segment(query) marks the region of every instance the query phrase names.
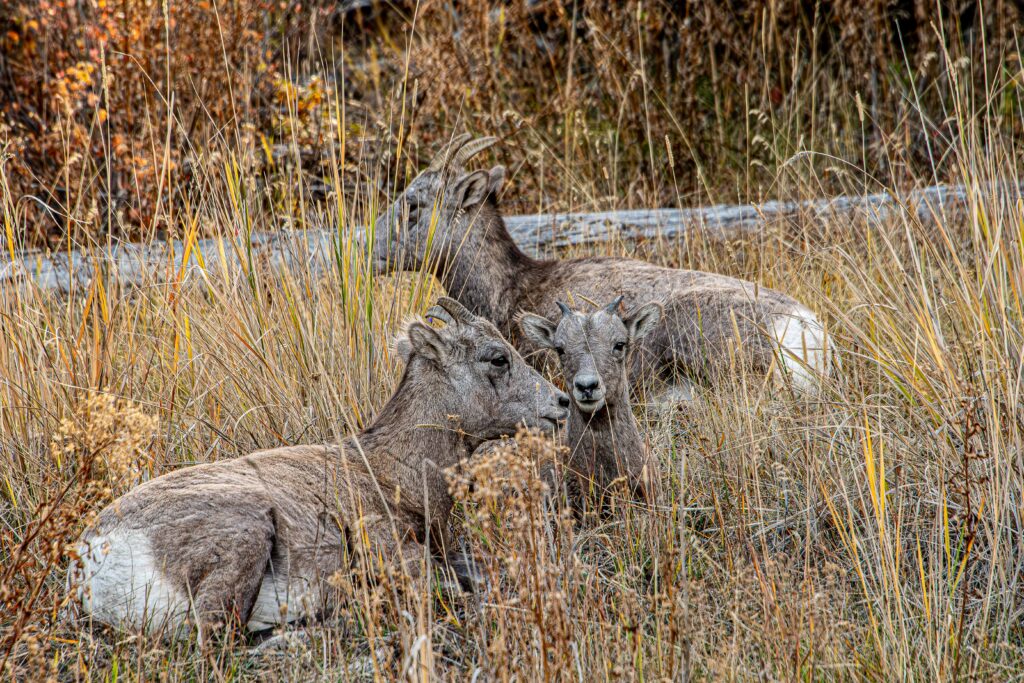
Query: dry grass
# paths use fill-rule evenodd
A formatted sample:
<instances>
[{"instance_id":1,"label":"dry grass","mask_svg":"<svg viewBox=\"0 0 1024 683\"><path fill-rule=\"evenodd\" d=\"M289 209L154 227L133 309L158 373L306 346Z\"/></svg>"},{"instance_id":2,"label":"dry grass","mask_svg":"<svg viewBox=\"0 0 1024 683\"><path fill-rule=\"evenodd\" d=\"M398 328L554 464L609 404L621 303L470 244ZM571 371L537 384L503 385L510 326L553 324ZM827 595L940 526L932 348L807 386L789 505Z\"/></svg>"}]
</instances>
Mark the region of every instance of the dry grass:
<instances>
[{"instance_id":1,"label":"dry grass","mask_svg":"<svg viewBox=\"0 0 1024 683\"><path fill-rule=\"evenodd\" d=\"M745 375L702 392L692 404L669 410L639 401L637 411L660 461L665 493L657 508L620 507L605 517L572 519L545 508L533 460L551 458L550 446L527 439L523 462L500 487L462 487L465 536L487 557L488 591L468 596L395 590L390 582L343 581L348 606L280 654L253 652L240 636L203 651L193 640L167 642L114 633L81 620L64 606L64 570L75 560L64 546L101 503L141 477L282 444L332 441L365 423L395 385L398 369L388 344L402 317L422 311L440 289L427 273L375 279L354 254L326 273L275 272L255 262L237 282L217 277L217 253L203 254L208 267L128 289L109 273L69 298L4 283L0 298L0 594L7 675L69 679L451 679L584 680L623 679L1009 679L1024 666L1024 426L1021 385L1024 368L1024 207L1015 195L985 195L986 182L1020 180L1019 57L978 96L975 64L939 55L946 113L932 150L943 176L974 189L968 210L923 225L911 211L853 224L841 219L776 226L756 239L717 244L696 235L686 242L602 245L576 251L638 254L651 261L742 276L792 294L823 316L836 338L843 366L818 399L799 398ZM354 190L330 194L315 212L301 176L283 174L268 192L256 175L263 149L240 128L234 142L211 141L192 170L190 190L165 185L154 192L185 198L161 203L156 223L191 239L201 232L234 236L286 221L301 227L316 215L338 227L341 250L352 248L350 226L370 223L379 208L381 179L394 178L395 165L341 155L327 160L325 174L340 180L361 164ZM903 118L873 122L847 87L839 83L817 90L854 149L823 166L811 153L834 149L801 118L778 119L752 107L739 115L765 127L765 155L743 163L785 197L818 196L823 188L877 189L858 169L900 166L916 143L903 135L919 110L911 88ZM660 193L635 191L632 173L652 188L678 187L673 165L610 169L604 131L579 126L566 148L537 147L537 158L557 161L568 179L534 197L537 184L512 181L508 197L519 207L617 204L616 192L640 201ZM0 204L9 246L34 220L23 197L0 175ZM665 128L653 142L623 126L621 144L681 158L691 155L682 129ZM337 140L348 136L345 99L330 87L322 93ZM378 116L390 121L389 140L407 140L399 99ZM550 139L545 124L526 122L515 145ZM927 185L936 177L928 169L900 176L906 184ZM664 117L658 82L638 85ZM95 220L83 204L71 218ZM475 473L491 482L485 461Z\"/></svg>"},{"instance_id":2,"label":"dry grass","mask_svg":"<svg viewBox=\"0 0 1024 683\"><path fill-rule=\"evenodd\" d=\"M501 157L521 194L512 197L517 213L548 209L691 205L789 196L776 170L797 152L815 151L799 160L828 192L871 181L900 186L956 174L956 158L944 153L961 135L955 102L990 110L989 125L1020 134L1016 28L1024 18L1024 8L1012 0L846 0L814 3L797 0L690 3L654 1L604 2L552 0L379 1L363 11L345 12L333 0L77 0L8 0L9 11L0 15L0 148L10 155L7 181L24 215L14 234L19 244L54 246L85 239L148 239L166 232L183 237L182 222L173 218L210 191L203 183L216 152L229 150L266 197L260 221L276 225L288 218L268 212L288 205L287 189L301 177L320 196L334 192L348 201L391 190L458 128L502 137ZM381 160L390 172L369 172Z\"/></svg>"}]
</instances>

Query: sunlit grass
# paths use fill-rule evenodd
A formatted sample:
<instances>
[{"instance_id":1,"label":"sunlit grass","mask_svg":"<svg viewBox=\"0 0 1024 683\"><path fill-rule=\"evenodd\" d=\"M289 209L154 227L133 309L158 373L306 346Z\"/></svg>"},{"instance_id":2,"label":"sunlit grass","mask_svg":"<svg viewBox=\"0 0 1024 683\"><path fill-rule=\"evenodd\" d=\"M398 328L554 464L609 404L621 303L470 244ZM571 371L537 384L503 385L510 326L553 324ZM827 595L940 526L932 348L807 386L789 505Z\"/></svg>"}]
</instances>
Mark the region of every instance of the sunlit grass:
<instances>
[{"instance_id":1,"label":"sunlit grass","mask_svg":"<svg viewBox=\"0 0 1024 683\"><path fill-rule=\"evenodd\" d=\"M776 227L748 240L588 245L567 253L635 254L658 262L748 278L798 297L829 323L842 364L817 398L800 397L745 374L701 390L693 403L668 409L637 399L644 429L660 460L666 495L653 509L628 506L603 519L542 519L535 506L519 510L531 518L500 538L477 538L521 553L534 575L494 573L491 592L454 598L444 593L391 598L363 585L344 614L312 628L290 655L253 654L240 635L204 652L192 639L169 643L114 634L64 614L36 614L43 643L15 649L11 666L55 668L63 678L126 679L241 679L258 676L465 679L475 674L521 679L718 678L1002 678L1018 670L1024 657L1021 515L1023 422L1020 414L1024 323L1024 207L1015 193L987 194L992 181L1018 183L1019 146L986 124L994 113L955 110L961 137L947 152L957 161L953 179L973 189L966 210L923 223L910 211L853 223L842 217ZM127 286L108 270L68 297L5 281L0 292L0 560L7 560L35 514L75 472L75 464L54 459L51 443L63 420L76 419L83 401L97 392L125 398L156 421L145 476L284 444L334 441L365 424L394 388L400 369L389 344L403 317L423 311L441 290L428 272L374 277L355 227L373 224L385 200L374 184L395 170L367 163L364 185L314 206L299 174L264 194L250 168L264 147L210 149L191 195L161 217L198 264ZM284 224L300 230L326 224L337 232L329 267L269 268L249 247L247 235ZM601 202L607 167L598 155L592 163L564 161L579 187L558 203ZM796 160L775 167L779 188L793 198L816 196L825 185L819 169ZM777 159L806 148L801 120L773 121ZM26 216L0 175L4 228L11 246ZM335 91L330 97L339 141L346 145L345 100ZM242 275L229 277L226 253L241 249ZM850 192L877 189L846 168ZM64 579L55 572L40 588L60 595ZM407 139L399 107L390 139ZM339 188L342 161L332 157L327 169ZM600 149L595 136L565 143ZM214 250L196 251L207 234L216 237ZM7 591L25 590L24 576L15 575ZM845 109L846 123L863 126L854 109Z\"/></svg>"}]
</instances>

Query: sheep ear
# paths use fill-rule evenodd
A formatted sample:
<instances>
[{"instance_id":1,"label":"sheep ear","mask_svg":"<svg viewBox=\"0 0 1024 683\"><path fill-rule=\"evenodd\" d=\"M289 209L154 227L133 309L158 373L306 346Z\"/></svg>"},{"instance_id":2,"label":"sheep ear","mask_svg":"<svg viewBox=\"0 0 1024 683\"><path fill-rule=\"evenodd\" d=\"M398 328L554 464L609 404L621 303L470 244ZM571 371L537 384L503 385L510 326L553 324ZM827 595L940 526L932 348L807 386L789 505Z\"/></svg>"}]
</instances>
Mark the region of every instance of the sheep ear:
<instances>
[{"instance_id":1,"label":"sheep ear","mask_svg":"<svg viewBox=\"0 0 1024 683\"><path fill-rule=\"evenodd\" d=\"M457 182L454 189L454 196L458 201L459 207L467 209L479 205L486 199L489 193L490 179L488 172L482 171L477 171L463 176Z\"/></svg>"},{"instance_id":2,"label":"sheep ear","mask_svg":"<svg viewBox=\"0 0 1024 683\"><path fill-rule=\"evenodd\" d=\"M407 365L412 354L412 344L407 336L401 336L396 338L393 344L394 353L401 359L403 363Z\"/></svg>"},{"instance_id":3,"label":"sheep ear","mask_svg":"<svg viewBox=\"0 0 1024 683\"><path fill-rule=\"evenodd\" d=\"M421 356L437 362L444 360L446 346L443 339L437 330L419 321L415 321L408 326L405 339L409 346L407 359L415 355Z\"/></svg>"},{"instance_id":4,"label":"sheep ear","mask_svg":"<svg viewBox=\"0 0 1024 683\"><path fill-rule=\"evenodd\" d=\"M662 317L663 311L662 305L656 302L651 302L638 307L630 312L623 320L628 332L630 339L634 340L642 338L652 331Z\"/></svg>"},{"instance_id":5,"label":"sheep ear","mask_svg":"<svg viewBox=\"0 0 1024 683\"><path fill-rule=\"evenodd\" d=\"M539 348L554 348L554 343L553 339L556 327L551 321L539 315L532 313L524 313L520 315L518 322L524 336Z\"/></svg>"},{"instance_id":6,"label":"sheep ear","mask_svg":"<svg viewBox=\"0 0 1024 683\"><path fill-rule=\"evenodd\" d=\"M506 170L504 166L500 165L495 165L488 173L488 182L487 191L488 195L496 196L500 191L503 185L506 174Z\"/></svg>"}]
</instances>

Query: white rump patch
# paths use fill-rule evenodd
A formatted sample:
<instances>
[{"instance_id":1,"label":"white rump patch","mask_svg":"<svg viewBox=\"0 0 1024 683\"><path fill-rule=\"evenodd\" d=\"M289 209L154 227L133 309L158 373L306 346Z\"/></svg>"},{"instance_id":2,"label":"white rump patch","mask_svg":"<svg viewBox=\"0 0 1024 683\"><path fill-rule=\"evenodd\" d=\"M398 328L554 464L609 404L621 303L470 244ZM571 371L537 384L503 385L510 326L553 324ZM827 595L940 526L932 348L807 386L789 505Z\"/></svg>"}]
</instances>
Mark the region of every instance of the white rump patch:
<instances>
[{"instance_id":1,"label":"white rump patch","mask_svg":"<svg viewBox=\"0 0 1024 683\"><path fill-rule=\"evenodd\" d=\"M191 608L190 595L172 586L154 556L148 535L143 531L118 528L90 536L79 543L78 551L82 560L82 568L74 571L73 582L83 611L98 622L123 629L156 633L163 631L172 635L188 625ZM320 592L307 580L269 572L265 574L247 625L247 629L255 631L268 629L317 614L320 606Z\"/></svg>"},{"instance_id":2,"label":"white rump patch","mask_svg":"<svg viewBox=\"0 0 1024 683\"><path fill-rule=\"evenodd\" d=\"M831 353L824 328L813 312L802 306L798 306L789 314L776 317L773 324L773 334L779 346L781 360L787 374L799 390L812 391L816 388L818 379L827 373L828 365L828 357Z\"/></svg>"},{"instance_id":3,"label":"white rump patch","mask_svg":"<svg viewBox=\"0 0 1024 683\"><path fill-rule=\"evenodd\" d=\"M187 622L189 604L187 597L171 585L156 562L147 533L138 530L114 529L104 534L95 534L81 542L78 550L82 560L81 574L77 578L77 591L84 611L98 621L109 625L150 632L165 628L174 630Z\"/></svg>"}]
</instances>

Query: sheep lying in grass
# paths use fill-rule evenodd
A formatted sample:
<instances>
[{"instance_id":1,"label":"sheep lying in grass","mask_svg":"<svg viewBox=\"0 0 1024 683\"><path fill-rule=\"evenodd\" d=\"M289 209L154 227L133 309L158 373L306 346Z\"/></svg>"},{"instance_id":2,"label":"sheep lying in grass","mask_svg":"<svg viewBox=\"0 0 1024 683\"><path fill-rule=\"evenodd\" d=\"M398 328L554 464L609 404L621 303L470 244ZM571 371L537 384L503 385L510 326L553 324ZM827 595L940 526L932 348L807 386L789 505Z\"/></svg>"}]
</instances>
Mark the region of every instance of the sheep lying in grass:
<instances>
[{"instance_id":1,"label":"sheep lying in grass","mask_svg":"<svg viewBox=\"0 0 1024 683\"><path fill-rule=\"evenodd\" d=\"M552 318L559 313L555 302L570 296L605 302L621 294L628 306L655 299L664 302L664 315L635 351L629 370L631 383L644 377L681 375L687 380L709 385L731 361L731 348L738 343L743 349L739 357L747 366L762 372L781 368L798 389L816 389L818 377L829 368L829 339L814 312L790 297L753 283L714 273L667 268L629 258L597 257L562 260L536 260L523 253L509 235L496 201L506 173L500 165L488 171L465 172L463 166L472 156L495 143L494 137L474 140L463 134L442 151L379 218L374 228L373 254L378 271L435 269L447 292L476 314L487 318L515 342L514 318L521 311L530 310Z\"/></svg>"},{"instance_id":2,"label":"sheep lying in grass","mask_svg":"<svg viewBox=\"0 0 1024 683\"><path fill-rule=\"evenodd\" d=\"M592 485L603 491L615 480L624 478L631 491L650 501L654 499L657 488L657 468L646 447L630 405L628 371L631 352L638 342L656 328L662 314L662 306L654 302L641 305L624 315L619 314L621 295L605 307L587 314L572 310L560 302L561 319L556 323L534 313L521 314L519 324L524 335L540 348L553 349L558 355L566 385L572 397L567 433L570 469L586 487Z\"/></svg>"},{"instance_id":3,"label":"sheep lying in grass","mask_svg":"<svg viewBox=\"0 0 1024 683\"><path fill-rule=\"evenodd\" d=\"M483 440L513 433L523 424L551 431L565 415L569 400L521 359L490 322L473 316L456 302L442 298L439 305L451 322L441 330L413 320L396 346L407 365L397 389L368 428L337 445L295 446L263 451L239 458L185 468L143 483L105 509L80 541L81 570L76 582L84 612L100 623L145 630L235 622L255 631L321 614L332 602L327 578L375 558L401 564L415 578L429 537L433 554L443 557L452 550L446 527L452 504L443 470L465 459Z\"/></svg>"}]
</instances>

